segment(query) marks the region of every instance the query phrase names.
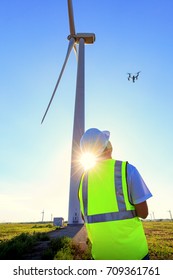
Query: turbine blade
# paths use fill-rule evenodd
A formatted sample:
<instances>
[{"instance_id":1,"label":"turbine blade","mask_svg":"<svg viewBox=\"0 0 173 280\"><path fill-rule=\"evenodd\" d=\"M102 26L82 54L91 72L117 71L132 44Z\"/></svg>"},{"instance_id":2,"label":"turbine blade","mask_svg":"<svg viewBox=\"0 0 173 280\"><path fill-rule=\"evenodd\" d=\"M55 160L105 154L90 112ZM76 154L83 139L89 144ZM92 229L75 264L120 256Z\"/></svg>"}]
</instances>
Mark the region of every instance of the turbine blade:
<instances>
[{"instance_id":1,"label":"turbine blade","mask_svg":"<svg viewBox=\"0 0 173 280\"><path fill-rule=\"evenodd\" d=\"M42 119L41 124L42 124L45 118L50 106L55 94L60 81L64 70L69 57L71 51L74 45L75 41L74 37L73 39L72 37L69 42L69 44L67 52L64 63L63 65L58 79L53 92L50 100L44 115Z\"/></svg>"},{"instance_id":2,"label":"turbine blade","mask_svg":"<svg viewBox=\"0 0 173 280\"><path fill-rule=\"evenodd\" d=\"M75 33L75 31L74 18L73 11L72 0L68 0L68 8L69 22L70 31L70 35L74 35Z\"/></svg>"}]
</instances>

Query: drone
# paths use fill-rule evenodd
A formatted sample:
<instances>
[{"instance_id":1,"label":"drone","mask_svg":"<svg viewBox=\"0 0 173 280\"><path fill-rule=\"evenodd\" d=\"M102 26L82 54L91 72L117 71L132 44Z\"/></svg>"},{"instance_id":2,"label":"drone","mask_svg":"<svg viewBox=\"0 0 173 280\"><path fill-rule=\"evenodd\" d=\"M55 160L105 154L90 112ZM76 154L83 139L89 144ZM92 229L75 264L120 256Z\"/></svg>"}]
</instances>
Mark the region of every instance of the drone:
<instances>
[{"instance_id":1,"label":"drone","mask_svg":"<svg viewBox=\"0 0 173 280\"><path fill-rule=\"evenodd\" d=\"M138 80L139 73L142 71L140 71L138 72L137 73L132 75L132 73L126 73L129 75L128 78L129 81L132 80L134 84L135 80Z\"/></svg>"}]
</instances>

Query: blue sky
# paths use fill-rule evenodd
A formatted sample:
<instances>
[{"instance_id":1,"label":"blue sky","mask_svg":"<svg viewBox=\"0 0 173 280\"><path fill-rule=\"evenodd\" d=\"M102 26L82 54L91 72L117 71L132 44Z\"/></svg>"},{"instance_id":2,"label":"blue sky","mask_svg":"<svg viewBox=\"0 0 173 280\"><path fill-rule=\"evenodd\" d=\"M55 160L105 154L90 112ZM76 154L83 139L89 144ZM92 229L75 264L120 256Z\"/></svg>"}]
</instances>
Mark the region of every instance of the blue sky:
<instances>
[{"instance_id":1,"label":"blue sky","mask_svg":"<svg viewBox=\"0 0 173 280\"><path fill-rule=\"evenodd\" d=\"M45 220L50 220L51 216L62 216L67 220L68 208L70 171L71 144L75 94L76 72L77 68L75 54L71 54L53 103L43 124L40 124L65 58L68 42L67 38L69 30L66 0L52 1L38 0L2 0L0 6L0 32L1 36L0 53L0 222L19 221L41 221L41 211L45 210ZM172 128L173 112L172 108L173 102L173 57L172 53L173 45L173 20L172 15L173 5L172 0L147 0L143 1L111 0L73 0L76 32L89 32L97 34L95 44L86 46L85 53L86 128L94 127L111 132L111 141L114 147L113 156L118 159L126 160L137 167L147 185L153 194L153 198L149 199L149 217L162 218L170 218L168 210L173 211L173 176L173 132ZM127 72L134 72L141 71L138 81L134 83L127 81Z\"/></svg>"}]
</instances>

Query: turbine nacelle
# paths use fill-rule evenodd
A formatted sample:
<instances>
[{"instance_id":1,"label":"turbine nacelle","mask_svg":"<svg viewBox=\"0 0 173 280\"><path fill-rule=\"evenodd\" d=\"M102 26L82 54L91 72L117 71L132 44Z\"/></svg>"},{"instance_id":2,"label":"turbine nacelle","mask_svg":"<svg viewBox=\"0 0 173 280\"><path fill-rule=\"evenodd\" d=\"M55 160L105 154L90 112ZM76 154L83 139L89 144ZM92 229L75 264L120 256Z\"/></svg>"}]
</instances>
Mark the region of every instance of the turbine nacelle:
<instances>
[{"instance_id":1,"label":"turbine nacelle","mask_svg":"<svg viewBox=\"0 0 173 280\"><path fill-rule=\"evenodd\" d=\"M75 43L79 43L79 41L82 37L84 40L85 44L93 44L95 41L95 34L93 33L78 33L76 34L70 34L67 38L69 41L72 37L73 38L75 39Z\"/></svg>"}]
</instances>

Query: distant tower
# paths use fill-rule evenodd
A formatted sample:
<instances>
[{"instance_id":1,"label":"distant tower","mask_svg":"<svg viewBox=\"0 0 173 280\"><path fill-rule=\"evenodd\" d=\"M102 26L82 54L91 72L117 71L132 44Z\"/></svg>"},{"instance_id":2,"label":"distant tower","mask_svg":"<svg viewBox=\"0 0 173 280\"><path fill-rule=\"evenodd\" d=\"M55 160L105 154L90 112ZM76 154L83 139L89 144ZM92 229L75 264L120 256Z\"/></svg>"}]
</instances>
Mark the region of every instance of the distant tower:
<instances>
[{"instance_id":1,"label":"distant tower","mask_svg":"<svg viewBox=\"0 0 173 280\"><path fill-rule=\"evenodd\" d=\"M44 220L44 210L41 212L42 216L42 223Z\"/></svg>"},{"instance_id":2,"label":"distant tower","mask_svg":"<svg viewBox=\"0 0 173 280\"><path fill-rule=\"evenodd\" d=\"M171 221L173 220L171 210L167 211L169 212Z\"/></svg>"}]
</instances>

